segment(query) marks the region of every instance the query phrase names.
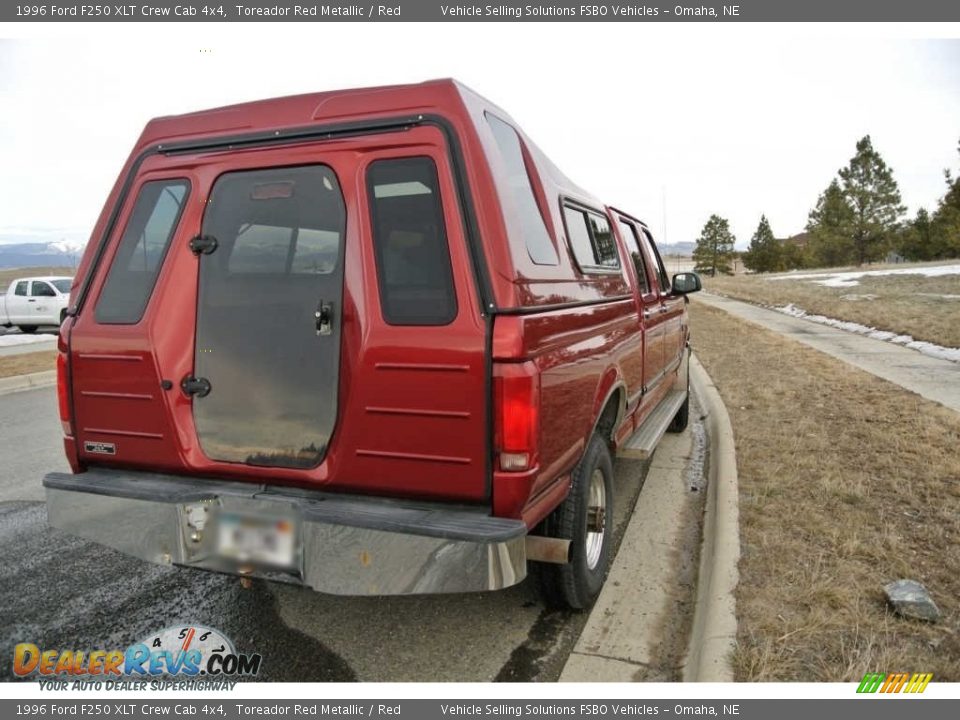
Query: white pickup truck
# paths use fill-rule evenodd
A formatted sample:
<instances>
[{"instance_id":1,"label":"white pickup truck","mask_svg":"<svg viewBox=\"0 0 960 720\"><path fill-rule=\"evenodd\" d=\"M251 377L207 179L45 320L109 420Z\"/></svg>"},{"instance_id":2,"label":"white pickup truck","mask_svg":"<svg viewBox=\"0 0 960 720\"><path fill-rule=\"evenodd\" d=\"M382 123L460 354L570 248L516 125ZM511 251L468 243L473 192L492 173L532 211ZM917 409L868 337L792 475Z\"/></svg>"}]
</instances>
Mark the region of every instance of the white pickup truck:
<instances>
[{"instance_id":1,"label":"white pickup truck","mask_svg":"<svg viewBox=\"0 0 960 720\"><path fill-rule=\"evenodd\" d=\"M41 326L59 326L64 318L69 302L72 277L49 276L16 279L12 282L4 295L0 295L0 326L6 327L17 326L23 333L33 333Z\"/></svg>"}]
</instances>

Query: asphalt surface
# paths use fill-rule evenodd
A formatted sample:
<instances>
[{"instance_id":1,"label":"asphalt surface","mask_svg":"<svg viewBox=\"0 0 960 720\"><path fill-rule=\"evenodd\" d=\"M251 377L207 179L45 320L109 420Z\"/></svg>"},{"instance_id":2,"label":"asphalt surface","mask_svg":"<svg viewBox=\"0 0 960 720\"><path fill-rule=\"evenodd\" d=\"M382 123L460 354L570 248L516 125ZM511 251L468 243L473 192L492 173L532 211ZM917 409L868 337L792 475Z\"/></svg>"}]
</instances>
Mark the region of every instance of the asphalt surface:
<instances>
[{"instance_id":1,"label":"asphalt surface","mask_svg":"<svg viewBox=\"0 0 960 720\"><path fill-rule=\"evenodd\" d=\"M346 598L260 581L243 590L237 578L192 570L151 565L47 527L41 479L45 472L65 469L53 387L0 396L0 658L0 679L13 679L11 661L14 644L30 641L42 648L84 649L125 647L150 633L178 624L201 624L217 628L233 640L239 652L258 652L264 657L260 679L278 681L556 681L586 619L586 615L545 609L538 595L535 577L501 592L436 596ZM648 463L616 462L615 538L618 543L645 477Z\"/></svg>"}]
</instances>

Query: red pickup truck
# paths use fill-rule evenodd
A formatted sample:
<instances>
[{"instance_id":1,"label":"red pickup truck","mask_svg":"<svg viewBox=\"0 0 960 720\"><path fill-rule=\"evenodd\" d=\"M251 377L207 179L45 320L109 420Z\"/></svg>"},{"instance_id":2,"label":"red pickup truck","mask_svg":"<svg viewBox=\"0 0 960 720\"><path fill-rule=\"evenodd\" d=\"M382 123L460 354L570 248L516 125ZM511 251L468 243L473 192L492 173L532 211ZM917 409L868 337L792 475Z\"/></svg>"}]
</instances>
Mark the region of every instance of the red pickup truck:
<instances>
[{"instance_id":1,"label":"red pickup truck","mask_svg":"<svg viewBox=\"0 0 960 720\"><path fill-rule=\"evenodd\" d=\"M688 412L686 294L701 288L695 273L668 276L646 225L628 213L610 208L568 180L502 110L454 80L287 97L153 120L145 128L106 202L78 271L59 344L57 395L71 474L49 473L44 480L51 525L146 560L290 582L336 594L396 594L492 590L519 583L536 562L548 601L575 609L589 606L600 591L611 559L612 455L646 458L667 429L683 430Z\"/></svg>"}]
</instances>

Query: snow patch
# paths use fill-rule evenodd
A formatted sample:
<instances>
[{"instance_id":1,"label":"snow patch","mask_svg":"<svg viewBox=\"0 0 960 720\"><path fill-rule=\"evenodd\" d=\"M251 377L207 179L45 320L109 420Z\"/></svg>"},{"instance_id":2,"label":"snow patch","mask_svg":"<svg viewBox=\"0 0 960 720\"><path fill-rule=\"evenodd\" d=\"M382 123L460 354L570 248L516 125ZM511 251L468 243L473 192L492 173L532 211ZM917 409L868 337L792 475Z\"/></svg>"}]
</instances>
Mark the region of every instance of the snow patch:
<instances>
[{"instance_id":1,"label":"snow patch","mask_svg":"<svg viewBox=\"0 0 960 720\"><path fill-rule=\"evenodd\" d=\"M895 275L920 275L928 278L952 275L960 275L960 263L947 265L864 271L834 272L820 273L799 273L767 278L771 281L794 280L806 280L827 287L835 287L839 288L859 286L859 280L865 277L875 277Z\"/></svg>"},{"instance_id":2,"label":"snow patch","mask_svg":"<svg viewBox=\"0 0 960 720\"><path fill-rule=\"evenodd\" d=\"M85 242L72 241L66 240L61 240L47 243L47 249L64 254L81 254L85 248L86 244Z\"/></svg>"},{"instance_id":3,"label":"snow patch","mask_svg":"<svg viewBox=\"0 0 960 720\"><path fill-rule=\"evenodd\" d=\"M912 336L881 330L856 323L808 313L801 308L791 303L787 305L773 308L779 312L796 318L800 318L846 331L866 336L878 340L892 343L913 349L931 357L960 363L960 348L951 348L924 341L915 340Z\"/></svg>"},{"instance_id":4,"label":"snow patch","mask_svg":"<svg viewBox=\"0 0 960 720\"><path fill-rule=\"evenodd\" d=\"M0 347L7 347L55 341L56 335L43 334L39 335L27 335L18 333L16 334L7 334L0 336Z\"/></svg>"}]
</instances>

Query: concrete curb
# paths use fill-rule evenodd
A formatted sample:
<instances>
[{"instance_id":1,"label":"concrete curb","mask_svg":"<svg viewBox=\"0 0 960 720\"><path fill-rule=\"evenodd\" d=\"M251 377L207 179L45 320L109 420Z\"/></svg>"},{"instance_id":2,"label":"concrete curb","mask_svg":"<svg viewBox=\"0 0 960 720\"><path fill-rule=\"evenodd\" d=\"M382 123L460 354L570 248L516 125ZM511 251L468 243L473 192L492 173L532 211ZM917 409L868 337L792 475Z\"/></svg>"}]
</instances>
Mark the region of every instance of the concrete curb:
<instances>
[{"instance_id":1,"label":"concrete curb","mask_svg":"<svg viewBox=\"0 0 960 720\"><path fill-rule=\"evenodd\" d=\"M740 555L737 464L733 431L727 411L713 381L695 356L691 356L690 369L691 383L705 412L705 422L710 445L708 493L705 515L695 611L683 676L684 681L701 682L729 682L734 680L730 656L736 644L737 623L734 593L739 579L738 566Z\"/></svg>"},{"instance_id":2,"label":"concrete curb","mask_svg":"<svg viewBox=\"0 0 960 720\"><path fill-rule=\"evenodd\" d=\"M20 391L50 386L56 384L56 371L51 370L42 372L13 376L4 378L0 378L0 395L3 395Z\"/></svg>"}]
</instances>

